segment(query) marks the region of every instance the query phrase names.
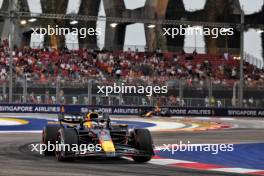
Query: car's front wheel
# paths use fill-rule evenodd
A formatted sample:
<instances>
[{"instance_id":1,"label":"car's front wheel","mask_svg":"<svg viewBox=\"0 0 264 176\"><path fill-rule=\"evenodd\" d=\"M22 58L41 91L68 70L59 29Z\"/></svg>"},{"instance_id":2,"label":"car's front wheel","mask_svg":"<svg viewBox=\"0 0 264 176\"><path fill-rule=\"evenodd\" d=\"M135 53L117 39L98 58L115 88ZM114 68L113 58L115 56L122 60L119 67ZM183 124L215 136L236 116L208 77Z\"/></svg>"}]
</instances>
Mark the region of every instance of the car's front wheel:
<instances>
[{"instance_id":1,"label":"car's front wheel","mask_svg":"<svg viewBox=\"0 0 264 176\"><path fill-rule=\"evenodd\" d=\"M50 155L54 155L54 151L48 151L47 147L48 147L49 144L54 145L55 145L58 131L60 127L61 126L55 125L48 125L44 127L42 134L42 143L46 145L45 150L44 149L43 153L45 156Z\"/></svg>"},{"instance_id":2,"label":"car's front wheel","mask_svg":"<svg viewBox=\"0 0 264 176\"><path fill-rule=\"evenodd\" d=\"M146 162L150 160L154 154L153 146L153 142L151 134L149 130L145 129L135 129L134 134L134 144L136 148L144 152L145 154L145 156L134 156L132 157L135 162Z\"/></svg>"},{"instance_id":3,"label":"car's front wheel","mask_svg":"<svg viewBox=\"0 0 264 176\"><path fill-rule=\"evenodd\" d=\"M59 161L71 161L75 158L73 157L72 156L74 155L74 151L72 150L74 146L78 145L78 137L76 132L75 129L68 128L70 129L65 128L61 128L58 132L57 137L57 142L58 144L55 153L56 159ZM70 154L71 156L69 156Z\"/></svg>"}]
</instances>

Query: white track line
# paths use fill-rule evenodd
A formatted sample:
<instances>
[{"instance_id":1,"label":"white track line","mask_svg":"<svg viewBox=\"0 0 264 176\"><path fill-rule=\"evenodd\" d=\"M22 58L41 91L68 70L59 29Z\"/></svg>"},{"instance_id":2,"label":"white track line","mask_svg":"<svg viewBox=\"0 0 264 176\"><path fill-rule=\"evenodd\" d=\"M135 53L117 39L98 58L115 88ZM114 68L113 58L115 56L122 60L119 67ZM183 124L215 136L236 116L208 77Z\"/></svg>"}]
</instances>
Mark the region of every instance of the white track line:
<instances>
[{"instance_id":1,"label":"white track line","mask_svg":"<svg viewBox=\"0 0 264 176\"><path fill-rule=\"evenodd\" d=\"M28 131L24 131L20 130L22 131L0 131L0 134L10 134L23 133L42 133L42 131L40 130L34 130Z\"/></svg>"}]
</instances>

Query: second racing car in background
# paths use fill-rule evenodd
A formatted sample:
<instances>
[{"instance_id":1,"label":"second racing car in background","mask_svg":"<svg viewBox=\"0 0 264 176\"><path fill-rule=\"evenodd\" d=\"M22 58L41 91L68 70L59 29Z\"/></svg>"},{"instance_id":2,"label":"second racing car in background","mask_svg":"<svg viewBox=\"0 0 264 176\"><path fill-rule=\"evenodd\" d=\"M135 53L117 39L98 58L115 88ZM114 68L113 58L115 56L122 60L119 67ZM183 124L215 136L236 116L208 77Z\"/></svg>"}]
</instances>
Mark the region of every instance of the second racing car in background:
<instances>
[{"instance_id":1,"label":"second racing car in background","mask_svg":"<svg viewBox=\"0 0 264 176\"><path fill-rule=\"evenodd\" d=\"M155 108L151 107L150 109L144 109L144 110L142 109L140 113L140 116L143 117L148 117L159 116L166 117L170 117L171 115L169 108L160 107L158 106L153 107Z\"/></svg>"}]
</instances>

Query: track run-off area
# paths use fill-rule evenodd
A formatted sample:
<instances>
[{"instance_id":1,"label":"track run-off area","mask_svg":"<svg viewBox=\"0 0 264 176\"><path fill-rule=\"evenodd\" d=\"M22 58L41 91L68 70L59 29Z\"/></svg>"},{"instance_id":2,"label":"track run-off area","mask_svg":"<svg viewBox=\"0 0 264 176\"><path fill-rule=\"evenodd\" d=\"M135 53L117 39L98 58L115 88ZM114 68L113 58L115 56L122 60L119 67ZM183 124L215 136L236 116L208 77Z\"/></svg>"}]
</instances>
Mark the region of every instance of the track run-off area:
<instances>
[{"instance_id":1,"label":"track run-off area","mask_svg":"<svg viewBox=\"0 0 264 176\"><path fill-rule=\"evenodd\" d=\"M175 117L166 118L162 117L145 118L141 118L134 116L116 116L112 117L113 123L117 123L128 124L130 128L148 128L152 134L155 147L156 156L149 162L144 164L135 163L128 158L113 159L97 158L92 158L77 160L70 163L65 163L57 162L53 156L46 157L30 150L30 144L40 143L41 139L41 130L48 122L57 120L56 115L42 114L0 114L0 175L13 175L17 176L32 175L67 175L71 176L92 175L178 175L182 176L205 175L211 176L218 175L264 175L264 120L253 118L215 118L195 117L191 118ZM233 151L228 151L226 146L232 147ZM183 150L185 145L190 148ZM198 148L199 150L193 150Z\"/></svg>"}]
</instances>

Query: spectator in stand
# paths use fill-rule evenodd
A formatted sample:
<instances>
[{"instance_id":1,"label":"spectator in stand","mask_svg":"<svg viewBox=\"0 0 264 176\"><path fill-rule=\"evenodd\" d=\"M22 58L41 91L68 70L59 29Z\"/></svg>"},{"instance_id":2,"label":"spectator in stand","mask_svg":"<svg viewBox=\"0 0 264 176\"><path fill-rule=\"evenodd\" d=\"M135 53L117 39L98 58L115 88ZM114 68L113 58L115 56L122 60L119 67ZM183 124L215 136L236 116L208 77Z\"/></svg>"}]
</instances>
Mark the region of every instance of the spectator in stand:
<instances>
[{"instance_id":1,"label":"spectator in stand","mask_svg":"<svg viewBox=\"0 0 264 176\"><path fill-rule=\"evenodd\" d=\"M249 107L254 107L254 101L253 97L250 97L248 101L249 105Z\"/></svg>"},{"instance_id":2,"label":"spectator in stand","mask_svg":"<svg viewBox=\"0 0 264 176\"><path fill-rule=\"evenodd\" d=\"M221 100L217 100L217 107L220 108L222 107L222 103Z\"/></svg>"},{"instance_id":3,"label":"spectator in stand","mask_svg":"<svg viewBox=\"0 0 264 176\"><path fill-rule=\"evenodd\" d=\"M193 52L193 56L197 56L198 52L197 54L196 48Z\"/></svg>"},{"instance_id":4,"label":"spectator in stand","mask_svg":"<svg viewBox=\"0 0 264 176\"><path fill-rule=\"evenodd\" d=\"M206 95L205 100L205 107L209 107L210 105L210 101L208 97Z\"/></svg>"},{"instance_id":5,"label":"spectator in stand","mask_svg":"<svg viewBox=\"0 0 264 176\"><path fill-rule=\"evenodd\" d=\"M214 97L211 97L210 100L210 106L215 107L216 105L216 101Z\"/></svg>"}]
</instances>

